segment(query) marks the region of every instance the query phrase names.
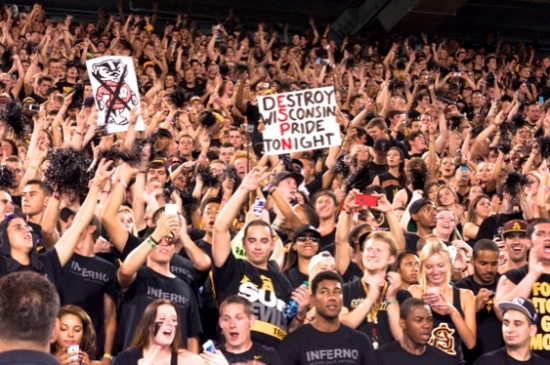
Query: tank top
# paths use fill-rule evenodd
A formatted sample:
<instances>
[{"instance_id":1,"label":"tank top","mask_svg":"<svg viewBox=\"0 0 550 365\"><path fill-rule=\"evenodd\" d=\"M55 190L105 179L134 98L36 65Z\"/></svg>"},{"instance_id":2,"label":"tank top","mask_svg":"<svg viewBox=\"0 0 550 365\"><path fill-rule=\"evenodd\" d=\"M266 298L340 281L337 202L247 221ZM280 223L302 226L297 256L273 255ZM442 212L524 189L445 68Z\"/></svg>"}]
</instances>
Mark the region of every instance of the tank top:
<instances>
[{"instance_id":1,"label":"tank top","mask_svg":"<svg viewBox=\"0 0 550 365\"><path fill-rule=\"evenodd\" d=\"M391 203L393 203L393 200L398 191L403 187L399 185L399 180L389 172L384 172L378 176L380 184L384 189L388 200Z\"/></svg>"},{"instance_id":2,"label":"tank top","mask_svg":"<svg viewBox=\"0 0 550 365\"><path fill-rule=\"evenodd\" d=\"M451 315L442 315L432 310L433 320L433 329L429 343L446 353L453 356L458 356L461 364L463 361L463 356L461 343L461 339L455 326L450 316ZM464 314L461 307L460 294L460 289L452 287L453 297L453 305L464 319Z\"/></svg>"}]
</instances>

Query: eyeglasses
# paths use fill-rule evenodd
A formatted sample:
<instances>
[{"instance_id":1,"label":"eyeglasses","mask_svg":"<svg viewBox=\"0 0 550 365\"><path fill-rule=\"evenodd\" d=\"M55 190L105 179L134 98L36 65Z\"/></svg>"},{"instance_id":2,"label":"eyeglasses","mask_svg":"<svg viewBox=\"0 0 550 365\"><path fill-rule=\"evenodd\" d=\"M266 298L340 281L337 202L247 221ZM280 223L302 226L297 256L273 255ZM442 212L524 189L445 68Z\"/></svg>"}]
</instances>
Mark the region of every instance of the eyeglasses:
<instances>
[{"instance_id":1,"label":"eyeglasses","mask_svg":"<svg viewBox=\"0 0 550 365\"><path fill-rule=\"evenodd\" d=\"M320 241L319 237L313 236L298 236L297 239L297 241L302 243L307 241L305 240L309 239L311 242L318 243Z\"/></svg>"}]
</instances>

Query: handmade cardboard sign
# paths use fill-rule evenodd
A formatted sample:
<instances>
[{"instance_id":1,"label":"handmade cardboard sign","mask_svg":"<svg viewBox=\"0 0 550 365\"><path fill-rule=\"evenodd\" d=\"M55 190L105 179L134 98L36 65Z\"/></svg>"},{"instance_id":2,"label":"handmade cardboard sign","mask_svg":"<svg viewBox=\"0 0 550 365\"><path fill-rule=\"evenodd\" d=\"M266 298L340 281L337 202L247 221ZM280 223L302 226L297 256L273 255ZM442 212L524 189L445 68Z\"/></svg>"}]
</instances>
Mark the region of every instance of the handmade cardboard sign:
<instances>
[{"instance_id":1,"label":"handmade cardboard sign","mask_svg":"<svg viewBox=\"0 0 550 365\"><path fill-rule=\"evenodd\" d=\"M275 155L324 148L341 144L340 130L336 118L337 107L335 94L333 86L279 94L267 95L258 97L258 106L265 125L263 133L264 145L264 152L268 155Z\"/></svg>"},{"instance_id":2,"label":"handmade cardboard sign","mask_svg":"<svg viewBox=\"0 0 550 365\"><path fill-rule=\"evenodd\" d=\"M132 109L139 105L139 90L132 57L108 56L88 60L86 63L98 112L98 126L106 125L106 132L109 134L127 131L129 122L130 112ZM141 131L145 130L145 125L140 115L136 125L136 130Z\"/></svg>"}]
</instances>

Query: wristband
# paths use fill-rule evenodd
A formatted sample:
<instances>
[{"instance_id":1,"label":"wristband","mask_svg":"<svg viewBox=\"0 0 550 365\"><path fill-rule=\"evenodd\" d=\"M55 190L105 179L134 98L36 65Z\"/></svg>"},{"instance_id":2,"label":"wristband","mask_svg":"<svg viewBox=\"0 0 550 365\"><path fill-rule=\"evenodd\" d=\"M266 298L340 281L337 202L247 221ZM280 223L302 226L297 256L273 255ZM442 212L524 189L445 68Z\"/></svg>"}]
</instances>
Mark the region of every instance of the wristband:
<instances>
[{"instance_id":1,"label":"wristband","mask_svg":"<svg viewBox=\"0 0 550 365\"><path fill-rule=\"evenodd\" d=\"M146 174L146 171L144 170L138 170L138 173L142 174Z\"/></svg>"},{"instance_id":2,"label":"wristband","mask_svg":"<svg viewBox=\"0 0 550 365\"><path fill-rule=\"evenodd\" d=\"M83 136L83 133L78 131L75 131L76 134L82 136Z\"/></svg>"},{"instance_id":3,"label":"wristband","mask_svg":"<svg viewBox=\"0 0 550 365\"><path fill-rule=\"evenodd\" d=\"M39 169L39 167L31 165L30 168L35 170L38 171Z\"/></svg>"},{"instance_id":4,"label":"wristband","mask_svg":"<svg viewBox=\"0 0 550 365\"><path fill-rule=\"evenodd\" d=\"M146 240L146 242L150 245L152 249L157 249L158 242L156 242L150 235Z\"/></svg>"},{"instance_id":5,"label":"wristband","mask_svg":"<svg viewBox=\"0 0 550 365\"><path fill-rule=\"evenodd\" d=\"M395 298L391 300L386 302L386 307L391 305L397 302L397 298Z\"/></svg>"},{"instance_id":6,"label":"wristband","mask_svg":"<svg viewBox=\"0 0 550 365\"><path fill-rule=\"evenodd\" d=\"M222 198L222 203L224 203L228 202L228 199L224 198Z\"/></svg>"},{"instance_id":7,"label":"wristband","mask_svg":"<svg viewBox=\"0 0 550 365\"><path fill-rule=\"evenodd\" d=\"M60 201L61 199L60 195L59 195L55 193L54 192L53 197L54 199Z\"/></svg>"},{"instance_id":8,"label":"wristband","mask_svg":"<svg viewBox=\"0 0 550 365\"><path fill-rule=\"evenodd\" d=\"M112 359L112 355L108 353L105 353L103 356L103 358Z\"/></svg>"},{"instance_id":9,"label":"wristband","mask_svg":"<svg viewBox=\"0 0 550 365\"><path fill-rule=\"evenodd\" d=\"M128 188L128 186L122 179L118 179L118 181L120 184L121 185L126 189Z\"/></svg>"},{"instance_id":10,"label":"wristband","mask_svg":"<svg viewBox=\"0 0 550 365\"><path fill-rule=\"evenodd\" d=\"M111 192L106 190L105 191L101 191L103 192L101 193L108 194Z\"/></svg>"},{"instance_id":11,"label":"wristband","mask_svg":"<svg viewBox=\"0 0 550 365\"><path fill-rule=\"evenodd\" d=\"M299 317L296 313L295 318L296 320L300 322L304 322L305 318L305 315L304 318L299 318Z\"/></svg>"}]
</instances>

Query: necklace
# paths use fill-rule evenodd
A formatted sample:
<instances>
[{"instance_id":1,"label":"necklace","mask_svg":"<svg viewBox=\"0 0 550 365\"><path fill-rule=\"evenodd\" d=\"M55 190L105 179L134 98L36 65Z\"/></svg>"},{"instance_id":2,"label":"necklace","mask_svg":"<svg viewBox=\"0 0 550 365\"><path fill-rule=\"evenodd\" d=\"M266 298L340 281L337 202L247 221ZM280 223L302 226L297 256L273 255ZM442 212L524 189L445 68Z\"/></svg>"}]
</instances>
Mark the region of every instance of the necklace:
<instances>
[{"instance_id":1,"label":"necklace","mask_svg":"<svg viewBox=\"0 0 550 365\"><path fill-rule=\"evenodd\" d=\"M377 321L378 313L381 307L388 288L388 283L384 281L384 284L378 299L371 309L367 315L367 322L372 323L370 322L378 323ZM368 288L366 284L362 279L361 282L365 293L365 295L368 295Z\"/></svg>"}]
</instances>

